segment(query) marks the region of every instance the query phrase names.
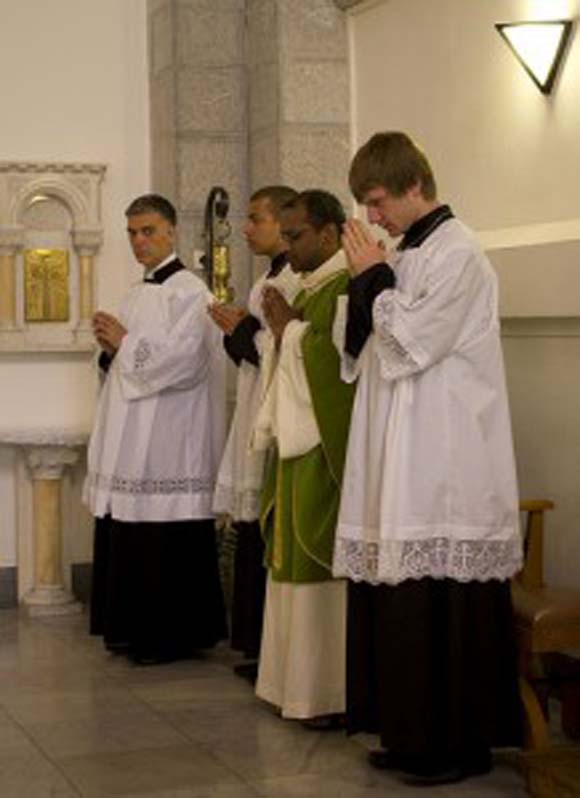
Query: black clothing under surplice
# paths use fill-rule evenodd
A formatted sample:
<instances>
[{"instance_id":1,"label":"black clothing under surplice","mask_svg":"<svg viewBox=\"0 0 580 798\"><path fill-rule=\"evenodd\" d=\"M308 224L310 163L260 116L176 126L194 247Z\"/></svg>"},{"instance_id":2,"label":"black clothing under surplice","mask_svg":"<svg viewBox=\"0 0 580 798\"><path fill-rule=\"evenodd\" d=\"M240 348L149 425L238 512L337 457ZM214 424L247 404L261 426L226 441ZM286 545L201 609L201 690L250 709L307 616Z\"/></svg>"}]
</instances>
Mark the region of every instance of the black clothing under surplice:
<instances>
[{"instance_id":1,"label":"black clothing under surplice","mask_svg":"<svg viewBox=\"0 0 580 798\"><path fill-rule=\"evenodd\" d=\"M518 690L516 649L509 582L498 581L461 583L448 579L423 578L419 580L407 580L395 586L349 582L347 650L347 712L349 733L364 732L379 733L382 746L395 754L408 758L411 770L458 764L493 747L522 745L522 712Z\"/></svg>"},{"instance_id":2,"label":"black clothing under surplice","mask_svg":"<svg viewBox=\"0 0 580 798\"><path fill-rule=\"evenodd\" d=\"M234 581L231 620L231 647L242 652L247 659L257 659L260 651L265 596L266 572L264 565L264 545L258 521L240 522L233 523L237 533L237 539L234 570Z\"/></svg>"},{"instance_id":3,"label":"black clothing under surplice","mask_svg":"<svg viewBox=\"0 0 580 798\"><path fill-rule=\"evenodd\" d=\"M132 523L106 518L96 518L95 530L90 628L91 634L103 636L105 645L109 650L124 652L137 659L168 660L189 657L201 649L210 648L227 636L225 609L219 575L214 520Z\"/></svg>"}]
</instances>

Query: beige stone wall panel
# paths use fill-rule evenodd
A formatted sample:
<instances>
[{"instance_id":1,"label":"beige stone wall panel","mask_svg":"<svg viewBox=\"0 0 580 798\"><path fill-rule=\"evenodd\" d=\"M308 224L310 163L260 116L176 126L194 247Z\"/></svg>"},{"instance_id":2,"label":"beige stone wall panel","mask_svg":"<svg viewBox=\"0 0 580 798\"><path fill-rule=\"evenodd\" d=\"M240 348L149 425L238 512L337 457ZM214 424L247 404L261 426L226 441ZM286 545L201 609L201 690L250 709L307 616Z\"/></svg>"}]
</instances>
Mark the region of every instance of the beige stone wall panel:
<instances>
[{"instance_id":1,"label":"beige stone wall panel","mask_svg":"<svg viewBox=\"0 0 580 798\"><path fill-rule=\"evenodd\" d=\"M172 4L172 0L147 0L148 4L148 13L150 17L154 14L159 10L168 6Z\"/></svg>"},{"instance_id":2,"label":"beige stone wall panel","mask_svg":"<svg viewBox=\"0 0 580 798\"><path fill-rule=\"evenodd\" d=\"M173 201L177 198L175 155L176 132L175 127L175 91L173 70L166 70L151 82L151 129L152 141L155 142L154 155L152 159L152 184L153 190L166 196Z\"/></svg>"},{"instance_id":3,"label":"beige stone wall panel","mask_svg":"<svg viewBox=\"0 0 580 798\"><path fill-rule=\"evenodd\" d=\"M179 6L190 7L197 13L204 13L218 11L221 13L228 13L237 12L244 13L246 6L246 0L173 0L174 4Z\"/></svg>"},{"instance_id":4,"label":"beige stone wall panel","mask_svg":"<svg viewBox=\"0 0 580 798\"><path fill-rule=\"evenodd\" d=\"M194 251L203 249L203 214L200 210L196 213L182 211L179 215L177 231L177 250L185 265L189 268L195 268L195 256Z\"/></svg>"},{"instance_id":5,"label":"beige stone wall panel","mask_svg":"<svg viewBox=\"0 0 580 798\"><path fill-rule=\"evenodd\" d=\"M246 145L244 137L233 139L217 137L213 138L192 136L180 138L178 145L178 179L180 203L181 210L192 211L202 211L209 191L214 185L223 185L228 191L232 208L244 207L246 200Z\"/></svg>"},{"instance_id":6,"label":"beige stone wall panel","mask_svg":"<svg viewBox=\"0 0 580 798\"><path fill-rule=\"evenodd\" d=\"M175 27L177 60L178 66L225 66L245 63L245 31L244 16L241 11L237 13L224 13L216 11L216 7L221 9L221 5L191 2L187 4L180 3L176 7L176 22Z\"/></svg>"},{"instance_id":7,"label":"beige stone wall panel","mask_svg":"<svg viewBox=\"0 0 580 798\"><path fill-rule=\"evenodd\" d=\"M180 70L177 79L177 127L181 133L201 131L241 132L245 126L247 97L246 73L242 66L208 69L197 69L189 68Z\"/></svg>"},{"instance_id":8,"label":"beige stone wall panel","mask_svg":"<svg viewBox=\"0 0 580 798\"><path fill-rule=\"evenodd\" d=\"M333 0L310 0L298 3L294 0L278 0L279 28L283 41L282 53L284 58L317 60L326 59L346 59L347 47L346 15L335 7Z\"/></svg>"},{"instance_id":9,"label":"beige stone wall panel","mask_svg":"<svg viewBox=\"0 0 580 798\"><path fill-rule=\"evenodd\" d=\"M344 58L339 60L312 62L290 61L286 68L282 93L282 111L284 121L292 123L337 124L349 124L349 79L347 62Z\"/></svg>"},{"instance_id":10,"label":"beige stone wall panel","mask_svg":"<svg viewBox=\"0 0 580 798\"><path fill-rule=\"evenodd\" d=\"M173 62L174 52L173 19L173 9L169 3L165 3L154 13L150 16L149 33L149 50L150 68L152 76L156 76L164 70L172 66Z\"/></svg>"},{"instance_id":11,"label":"beige stone wall panel","mask_svg":"<svg viewBox=\"0 0 580 798\"><path fill-rule=\"evenodd\" d=\"M248 63L251 69L278 61L279 50L278 14L275 0L247 0L247 53Z\"/></svg>"},{"instance_id":12,"label":"beige stone wall panel","mask_svg":"<svg viewBox=\"0 0 580 798\"><path fill-rule=\"evenodd\" d=\"M351 200L347 183L347 166L350 154L349 130L347 125L331 127L289 126L284 129L282 136L281 175L291 185L303 188L320 188L334 193L341 201L347 210L350 206Z\"/></svg>"},{"instance_id":13,"label":"beige stone wall panel","mask_svg":"<svg viewBox=\"0 0 580 798\"><path fill-rule=\"evenodd\" d=\"M250 148L250 182L251 192L262 186L273 183L284 182L281 167L280 144L278 130L277 129L252 137Z\"/></svg>"},{"instance_id":14,"label":"beige stone wall panel","mask_svg":"<svg viewBox=\"0 0 580 798\"><path fill-rule=\"evenodd\" d=\"M252 135L267 129L272 129L278 125L280 109L279 94L279 67L277 63L269 63L255 69L250 73L249 98L249 130Z\"/></svg>"}]
</instances>

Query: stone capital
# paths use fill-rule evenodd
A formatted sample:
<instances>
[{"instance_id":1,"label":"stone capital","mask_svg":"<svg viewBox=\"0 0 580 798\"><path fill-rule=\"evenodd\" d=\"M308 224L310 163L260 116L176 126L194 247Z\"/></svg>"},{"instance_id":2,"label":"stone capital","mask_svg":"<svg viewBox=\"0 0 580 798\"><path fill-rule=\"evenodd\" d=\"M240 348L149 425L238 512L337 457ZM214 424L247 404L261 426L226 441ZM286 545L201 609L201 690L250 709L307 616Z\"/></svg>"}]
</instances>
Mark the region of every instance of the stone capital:
<instances>
[{"instance_id":1,"label":"stone capital","mask_svg":"<svg viewBox=\"0 0 580 798\"><path fill-rule=\"evenodd\" d=\"M72 231L73 246L79 256L94 256L101 248L103 241L103 233L101 229L95 228L77 228Z\"/></svg>"},{"instance_id":2,"label":"stone capital","mask_svg":"<svg viewBox=\"0 0 580 798\"><path fill-rule=\"evenodd\" d=\"M57 480L61 479L64 469L75 464L79 457L79 453L78 449L61 446L32 446L25 449L26 462L34 480Z\"/></svg>"},{"instance_id":3,"label":"stone capital","mask_svg":"<svg viewBox=\"0 0 580 798\"><path fill-rule=\"evenodd\" d=\"M0 255L13 255L22 249L24 242L24 232L22 227L18 226L6 226L0 225Z\"/></svg>"}]
</instances>

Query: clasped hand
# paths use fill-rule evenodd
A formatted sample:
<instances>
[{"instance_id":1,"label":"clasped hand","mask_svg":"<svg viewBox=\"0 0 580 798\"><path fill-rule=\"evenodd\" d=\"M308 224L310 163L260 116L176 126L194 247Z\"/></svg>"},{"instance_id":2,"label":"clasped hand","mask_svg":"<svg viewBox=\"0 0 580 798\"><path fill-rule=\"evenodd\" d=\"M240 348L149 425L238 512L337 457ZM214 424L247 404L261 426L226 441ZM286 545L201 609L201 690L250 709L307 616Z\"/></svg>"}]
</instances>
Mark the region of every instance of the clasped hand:
<instances>
[{"instance_id":1,"label":"clasped hand","mask_svg":"<svg viewBox=\"0 0 580 798\"><path fill-rule=\"evenodd\" d=\"M262 307L265 319L275 339L277 347L279 346L285 329L288 323L293 320L301 318L301 314L290 306L283 295L277 289L272 286L266 286L263 291L262 296Z\"/></svg>"},{"instance_id":2,"label":"clasped hand","mask_svg":"<svg viewBox=\"0 0 580 798\"><path fill-rule=\"evenodd\" d=\"M384 243L375 239L368 228L359 219L349 219L343 227L342 242L343 248L347 257L349 272L354 278L378 263L385 262L386 258Z\"/></svg>"},{"instance_id":3,"label":"clasped hand","mask_svg":"<svg viewBox=\"0 0 580 798\"><path fill-rule=\"evenodd\" d=\"M113 355L118 349L124 337L127 333L127 329L112 315L102 311L99 311L94 314L92 321L93 332L98 343L109 355Z\"/></svg>"},{"instance_id":4,"label":"clasped hand","mask_svg":"<svg viewBox=\"0 0 580 798\"><path fill-rule=\"evenodd\" d=\"M217 326L227 335L231 335L240 322L248 315L248 310L244 307L228 304L221 304L216 302L208 307L208 313Z\"/></svg>"}]
</instances>

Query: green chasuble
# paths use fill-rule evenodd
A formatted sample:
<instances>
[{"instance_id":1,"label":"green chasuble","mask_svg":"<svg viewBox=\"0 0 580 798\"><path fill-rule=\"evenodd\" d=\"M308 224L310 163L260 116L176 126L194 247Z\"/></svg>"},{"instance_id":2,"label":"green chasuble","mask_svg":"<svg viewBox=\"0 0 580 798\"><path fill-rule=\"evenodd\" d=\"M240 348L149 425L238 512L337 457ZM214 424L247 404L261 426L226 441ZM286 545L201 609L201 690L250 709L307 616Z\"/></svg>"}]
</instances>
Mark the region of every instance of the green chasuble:
<instances>
[{"instance_id":1,"label":"green chasuble","mask_svg":"<svg viewBox=\"0 0 580 798\"><path fill-rule=\"evenodd\" d=\"M355 386L340 381L340 358L332 340L332 331L338 296L346 294L349 279L347 271L341 269L311 293L302 290L293 305L310 325L301 342L304 365L321 443L303 455L283 460L275 456L271 460L266 477L262 500L261 524L266 544L266 561L273 579L277 581L300 583L325 581L332 578L331 571L335 531L339 506L342 477Z\"/></svg>"}]
</instances>

